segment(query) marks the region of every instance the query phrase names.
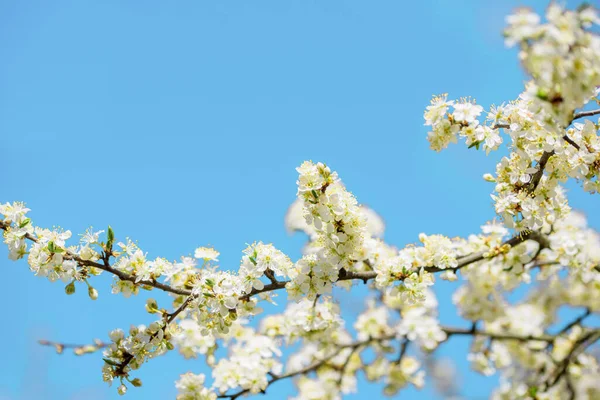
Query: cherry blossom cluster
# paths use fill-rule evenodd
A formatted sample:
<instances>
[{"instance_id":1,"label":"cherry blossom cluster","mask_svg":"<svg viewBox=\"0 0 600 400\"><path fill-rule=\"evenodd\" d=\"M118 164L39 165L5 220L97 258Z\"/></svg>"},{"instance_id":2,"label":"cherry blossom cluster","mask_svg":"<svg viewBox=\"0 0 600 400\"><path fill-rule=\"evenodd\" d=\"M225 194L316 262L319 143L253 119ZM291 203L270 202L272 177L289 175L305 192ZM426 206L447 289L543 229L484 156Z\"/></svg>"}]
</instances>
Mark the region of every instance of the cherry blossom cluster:
<instances>
[{"instance_id":1,"label":"cherry blossom cluster","mask_svg":"<svg viewBox=\"0 0 600 400\"><path fill-rule=\"evenodd\" d=\"M24 203L20 202L0 204L0 212L4 217L4 222L11 228L4 231L4 242L7 246L9 251L8 259L15 260L23 258L27 253L27 246L26 235L30 235L33 234L33 227L30 219L25 216L30 209L25 207Z\"/></svg>"},{"instance_id":2,"label":"cherry blossom cluster","mask_svg":"<svg viewBox=\"0 0 600 400\"><path fill-rule=\"evenodd\" d=\"M140 366L150 358L153 358L161 355L174 347L169 340L170 335L169 326L162 321L156 321L148 326L142 325L131 327L127 336L123 330L117 329L110 332L109 336L112 342L103 352L104 365L102 370L103 380L110 383L116 378L120 379L121 384L118 388L119 394L124 394L127 390L123 380L126 379L135 386L141 386L141 380L137 378L133 380L129 380L129 372L140 368Z\"/></svg>"},{"instance_id":3,"label":"cherry blossom cluster","mask_svg":"<svg viewBox=\"0 0 600 400\"><path fill-rule=\"evenodd\" d=\"M252 245L245 249L239 272L240 277L243 282L245 292L250 293L252 289L261 290L264 288L264 282L260 279L265 276L276 277L288 277L293 267L292 263L288 256L278 250L271 244L266 245L261 242Z\"/></svg>"},{"instance_id":4,"label":"cherry blossom cluster","mask_svg":"<svg viewBox=\"0 0 600 400\"><path fill-rule=\"evenodd\" d=\"M270 337L256 333L253 329L238 326L238 332L234 333L235 344L231 345L229 357L221 359L213 369L214 386L219 392L224 393L229 389L240 388L254 394L261 392L267 388L269 374L280 374L283 365L276 359L282 354L275 341Z\"/></svg>"},{"instance_id":5,"label":"cherry blossom cluster","mask_svg":"<svg viewBox=\"0 0 600 400\"><path fill-rule=\"evenodd\" d=\"M578 150L555 132L548 130L546 121L550 116L531 112L532 100L527 100L523 97L511 104L492 108L488 113L485 124L481 124L477 118L484 108L467 100L457 103L446 100L446 96L434 98L425 114L426 124L431 124L434 130L428 134L432 149L439 150L456 141L456 134L466 137L466 142L470 147L483 145L487 152L497 149L502 140L498 129L504 128L509 135L511 152L498 163L495 176L488 174L484 175L487 181L496 182L494 198L496 211L503 219L508 227L520 230L539 229L545 221L552 222L567 214L570 209L560 183L571 177L580 179L585 178L580 171L585 169L590 174L586 184L589 188L596 173L590 171L590 165L594 164L597 154L591 155L587 147L578 145ZM465 115L464 111L448 113L447 109L452 106L467 105L478 112ZM446 134L452 132L451 136Z\"/></svg>"},{"instance_id":6,"label":"cherry blossom cluster","mask_svg":"<svg viewBox=\"0 0 600 400\"><path fill-rule=\"evenodd\" d=\"M498 149L503 140L498 130L504 129L509 137L509 156L503 157L496 170L496 176L486 174L485 179L496 183L494 198L497 212L509 227L519 230L538 230L546 222L552 224L570 211L564 191L560 184L571 178L581 181L585 190L591 192L599 192L600 152L597 124L589 120L569 126L579 116L574 112L597 96L600 83L600 39L590 28L600 22L595 10L586 6L576 11L564 10L554 2L547 10L547 24L541 24L539 15L524 9L507 18L509 25L505 33L509 45L517 44L521 47L520 58L532 79L518 99L510 103L491 107L484 121L478 120L485 109L470 99L448 100L446 95L435 97L424 113L425 123L433 128L428 137L432 148L438 151L457 141L458 136L464 137L468 146L482 147L488 152Z\"/></svg>"},{"instance_id":7,"label":"cherry blossom cluster","mask_svg":"<svg viewBox=\"0 0 600 400\"><path fill-rule=\"evenodd\" d=\"M509 46L517 44L520 48L519 58L526 70L533 79L525 94L533 100L532 112L546 112L556 121L555 128L566 127L571 123L573 112L584 105L596 93L596 87L600 85L600 38L592 30L593 26L600 24L600 19L595 9L590 6L584 6L575 11L565 10L558 4L553 2L548 8L546 14L547 23L543 24L539 16L528 9L521 9L507 18L508 27L505 31L506 42Z\"/></svg>"},{"instance_id":8,"label":"cherry blossom cluster","mask_svg":"<svg viewBox=\"0 0 600 400\"><path fill-rule=\"evenodd\" d=\"M168 292L168 300L148 298L145 307L154 322L109 332L110 343L95 345L81 355L103 349L102 377L107 383L118 381L117 393L123 394L143 381L130 375L152 359L176 348L184 358L204 357L212 376L187 372L175 383L178 400L213 400L262 393L279 380L294 379L298 392L295 399L339 399L358 390L358 374L381 385L385 394L394 395L410 385L423 388L427 372L433 381L447 379L431 361L437 349L456 336L472 336L468 358L472 369L486 376L500 374L500 385L493 395L494 399L594 399L600 397L600 365L589 349L600 340L600 328L587 325L588 317L600 312L600 234L588 226L584 214L571 211L563 184L576 179L590 193L600 192L600 141L598 121L586 118L600 115L600 110L586 110L587 105L600 102L600 40L595 31L600 20L591 6L569 11L554 3L547 9L546 22L530 10L520 10L507 18L506 45L520 47L519 57L530 78L518 100L485 109L469 97L451 101L446 94L434 97L424 114L431 149L439 151L463 137L468 147L490 152L507 147L494 172L483 177L495 185L492 197L498 219L482 224L481 231L460 239L422 233L401 249L383 240L385 225L378 213L360 203L326 164L307 161L298 166L297 197L284 219L288 230L305 232L308 240L298 260L293 260L273 245L257 241L242 250L239 268L218 267L220 252L210 247L201 247L175 261L150 256L129 238L119 242L110 226L105 230L88 229L76 243L69 244L73 233L58 227L49 229L33 225L24 202L0 204L0 224L10 260L25 259L34 275L65 283L65 294L72 295L83 284L92 300L100 295L92 280L101 273L113 276L112 293L130 297L150 290ZM436 275L456 288L451 300L467 327L448 327L439 322L438 300L433 290ZM347 320L352 310L339 300L339 289L351 290L360 283L369 291L363 311ZM268 301L273 308L279 290L285 306L253 323L263 311L259 302ZM583 314L565 324L559 317L560 307L583 308ZM524 288L527 293L515 300L515 293Z\"/></svg>"},{"instance_id":9,"label":"cherry blossom cluster","mask_svg":"<svg viewBox=\"0 0 600 400\"><path fill-rule=\"evenodd\" d=\"M178 322L178 326L179 332L173 335L172 342L183 356L186 358L195 358L199 355L207 355L207 363L210 365L214 364L214 353L216 349L216 340L214 336L210 334L203 334L201 326L194 319L184 319Z\"/></svg>"},{"instance_id":10,"label":"cherry blossom cluster","mask_svg":"<svg viewBox=\"0 0 600 400\"><path fill-rule=\"evenodd\" d=\"M313 163L306 160L297 170L299 174L298 182L298 197L304 201L304 216L307 224L315 229L317 235L309 252L316 254L323 278L315 282L317 286L326 286L337 280L337 276L342 269L347 271L351 270L356 262L362 260L362 249L365 238L368 234L366 228L366 219L360 209L356 199L344 186L340 181L336 173L322 163Z\"/></svg>"},{"instance_id":11,"label":"cherry blossom cluster","mask_svg":"<svg viewBox=\"0 0 600 400\"><path fill-rule=\"evenodd\" d=\"M600 392L600 388L591 377L599 374L596 359L583 352L573 359L572 352L589 341L593 342L595 333L577 324L563 328L556 337L547 336L546 331L556 322L558 307L567 305L588 309L584 316L598 310L598 285L593 282L599 278L598 267L600 263L600 235L586 226L585 219L581 214L571 213L568 217L542 229L547 235L547 241L534 245L520 244L501 256L470 265L462 271L469 282L455 293L455 301L462 313L469 319L482 321L488 332L515 335L522 338L533 338L527 341L490 341L485 337L478 337L473 343L469 358L474 369L487 376L501 370L503 383L494 396L499 399L530 398L533 390L537 395L562 398L567 393L588 393L591 399ZM510 290L523 283L530 284L534 268L539 270L535 276L539 284L521 304L511 305L506 296ZM568 379L559 379L561 363L565 363L565 374L569 375ZM492 276L497 276L494 287L484 282ZM568 276L562 279L559 274L565 268ZM501 262L507 256L509 261Z\"/></svg>"},{"instance_id":12,"label":"cherry blossom cluster","mask_svg":"<svg viewBox=\"0 0 600 400\"><path fill-rule=\"evenodd\" d=\"M387 289L388 295L400 297L405 304L413 304L421 302L425 299L425 289L434 283L432 274L426 271L424 267L433 266L440 269L449 269L448 273L453 274L451 270L458 266L456 244L446 237L439 235L428 236L422 233L418 239L425 245L421 247L409 246L399 251L396 255L374 261L373 268L377 274L376 283L379 288ZM395 285L396 281L403 284ZM451 280L451 276L446 275Z\"/></svg>"},{"instance_id":13,"label":"cherry blossom cluster","mask_svg":"<svg viewBox=\"0 0 600 400\"><path fill-rule=\"evenodd\" d=\"M425 303L421 306L409 306L401 309L401 319L396 329L400 336L416 343L425 351L433 351L439 344L447 339L447 335L442 329L437 317L437 301L433 292L427 291Z\"/></svg>"},{"instance_id":14,"label":"cherry blossom cluster","mask_svg":"<svg viewBox=\"0 0 600 400\"><path fill-rule=\"evenodd\" d=\"M181 375L179 380L175 384L178 391L176 399L179 400L216 400L217 395L204 386L205 378L205 374L194 374L190 372Z\"/></svg>"},{"instance_id":15,"label":"cherry blossom cluster","mask_svg":"<svg viewBox=\"0 0 600 400\"><path fill-rule=\"evenodd\" d=\"M332 341L336 341L339 334L344 335L343 327L344 323L340 315L340 309L336 304L324 298L325 301L312 302L307 299L302 300L297 303L289 304L284 313L280 315L271 315L263 319L262 331L269 336L284 338L286 343L291 344L300 339L315 341L326 343Z\"/></svg>"}]
</instances>

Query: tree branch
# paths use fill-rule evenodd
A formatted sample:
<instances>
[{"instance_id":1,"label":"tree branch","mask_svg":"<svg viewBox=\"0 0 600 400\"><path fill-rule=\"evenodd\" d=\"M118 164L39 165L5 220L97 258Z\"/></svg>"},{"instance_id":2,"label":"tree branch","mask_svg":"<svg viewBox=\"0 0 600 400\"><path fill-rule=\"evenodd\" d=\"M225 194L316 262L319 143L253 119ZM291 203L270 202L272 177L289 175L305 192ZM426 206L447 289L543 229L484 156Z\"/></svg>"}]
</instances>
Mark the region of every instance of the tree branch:
<instances>
[{"instance_id":1,"label":"tree branch","mask_svg":"<svg viewBox=\"0 0 600 400\"><path fill-rule=\"evenodd\" d=\"M540 336L529 335L525 336L507 333L499 333L480 330L473 327L469 329L448 327L442 327L442 329L449 337L457 335L480 336L484 336L496 340L514 340L523 342L526 341L532 341L553 342L555 336L551 335L538 335Z\"/></svg>"},{"instance_id":2,"label":"tree branch","mask_svg":"<svg viewBox=\"0 0 600 400\"><path fill-rule=\"evenodd\" d=\"M89 260L84 260L75 254L72 253L65 249L65 253L64 258L75 260L79 265L96 268L110 273L116 276L123 281L129 281L138 285L146 285L168 292L181 295L191 295L191 291L183 289L179 289L153 280L137 280L137 277L114 268L107 263L103 264ZM26 233L25 238L37 244L38 239L29 233ZM7 231L11 226L3 221L0 221L0 229Z\"/></svg>"},{"instance_id":3,"label":"tree branch","mask_svg":"<svg viewBox=\"0 0 600 400\"><path fill-rule=\"evenodd\" d=\"M538 162L538 168L531 180L527 189L528 193L534 193L539 184L543 175L544 169L548 161L555 153L554 151L549 152L545 151L542 155Z\"/></svg>"},{"instance_id":4,"label":"tree branch","mask_svg":"<svg viewBox=\"0 0 600 400\"><path fill-rule=\"evenodd\" d=\"M343 374L353 354L361 347L366 346L372 343L396 339L396 335L390 335L377 338L373 338L344 345L340 345L332 354L302 369L281 375L277 375L270 373L271 378L267 384L267 388L272 384L280 380L310 373L317 370L326 364L343 350L347 348L353 349L340 368L336 368L340 371L341 377L338 381L338 386L343 378ZM496 340L512 340L524 342L531 341L539 341L552 343L558 335L538 335L540 336L529 335L525 336L507 333L499 333L480 330L474 326L470 329L451 327L442 327L442 329L449 337L462 335L473 336L484 336ZM244 389L231 394L222 394L216 397L220 398L234 400L241 396L250 392L250 389ZM400 362L408 347L410 341L405 338L401 341L399 357L396 362ZM597 335L600 339L600 330L595 330L590 333L591 336ZM266 393L266 388L262 393Z\"/></svg>"},{"instance_id":5,"label":"tree branch","mask_svg":"<svg viewBox=\"0 0 600 400\"><path fill-rule=\"evenodd\" d=\"M600 108L599 110L595 110L591 112L584 112L577 114L575 114L575 116L571 122L577 118L581 118L587 116L595 115L600 113ZM578 150L580 149L580 146L575 142L566 134L564 136L563 134L563 139ZM501 128L504 129L508 129L510 128L510 124L504 124L498 123L494 125L493 124L492 129L497 129Z\"/></svg>"},{"instance_id":6,"label":"tree branch","mask_svg":"<svg viewBox=\"0 0 600 400\"><path fill-rule=\"evenodd\" d=\"M566 134L564 136L563 134L563 139L574 147L578 150L580 150L580 146L575 142Z\"/></svg>"},{"instance_id":7,"label":"tree branch","mask_svg":"<svg viewBox=\"0 0 600 400\"><path fill-rule=\"evenodd\" d=\"M575 120L582 118L588 117L600 114L600 109L595 109L597 110L584 111L577 113L575 113L571 121L572 122Z\"/></svg>"},{"instance_id":8,"label":"tree branch","mask_svg":"<svg viewBox=\"0 0 600 400\"><path fill-rule=\"evenodd\" d=\"M332 354L304 368L281 375L269 374L273 377L267 382L267 388L272 384L280 380L306 374L315 371L326 364L343 350L347 348L351 348L353 354L358 348L369 344L373 342L377 342L395 339L395 336L391 335L377 338L373 338L344 345L340 345ZM248 388L231 394L222 394L216 397L219 398L224 398L234 400L250 391ZM262 392L266 394L266 389Z\"/></svg>"},{"instance_id":9,"label":"tree branch","mask_svg":"<svg viewBox=\"0 0 600 400\"><path fill-rule=\"evenodd\" d=\"M189 290L176 288L153 280L140 280L136 282L136 276L124 272L112 267L108 263L104 264L88 260L84 260L75 254L66 251L65 258L77 261L80 265L97 268L113 274L123 281L128 281L140 285L147 285L168 292L181 295L191 296L192 292ZM459 258L457 267L448 269L444 269L433 266L424 267L425 271L433 273L449 270L456 271L470 264L484 259L486 252L478 252L470 255ZM505 242L501 245L509 245L512 247L529 239L537 241L541 245L549 247L541 242L547 243L547 239L541 234L534 232L530 232L513 237ZM283 289L289 281L284 281L272 280L272 283L265 285L262 289L258 290L253 288L250 293L240 296L240 301L247 301L251 296L262 293ZM375 278L377 274L373 271L363 272L352 272L341 270L338 280L361 280L366 283L367 281ZM8 230L11 226L0 220L0 229L4 230ZM24 237L33 242L38 242L37 238L27 233ZM397 280L402 281L406 277Z\"/></svg>"},{"instance_id":10,"label":"tree branch","mask_svg":"<svg viewBox=\"0 0 600 400\"><path fill-rule=\"evenodd\" d=\"M424 267L425 271L432 273L447 271L456 271L469 265L487 258L485 250L458 258L458 267L445 269L433 266ZM549 248L549 241L544 235L538 232L530 231L516 236L502 243L499 247L506 245L513 247L527 240L533 240L539 243L542 248ZM377 275L375 271L359 272L354 272L341 270L337 281L352 280L361 280L366 283L368 281L375 278ZM261 290L253 289L249 293L240 297L240 300L247 301L251 296L262 293L278 290L284 288L289 281L277 281L277 282L265 285ZM407 277L402 277L397 280L402 281Z\"/></svg>"},{"instance_id":11,"label":"tree branch","mask_svg":"<svg viewBox=\"0 0 600 400\"><path fill-rule=\"evenodd\" d=\"M189 304L196 298L196 295L189 295L186 299L175 311L167 315L164 326L162 327L162 331L166 330L168 326L182 311L186 309ZM128 353L124 358L122 362L117 366L114 373L118 376L126 375L125 369L128 365L136 356ZM158 335L158 331L151 335L148 341L150 343Z\"/></svg>"},{"instance_id":12,"label":"tree branch","mask_svg":"<svg viewBox=\"0 0 600 400\"><path fill-rule=\"evenodd\" d=\"M544 385L545 391L557 384L564 375L565 377L568 372L568 368L573 358L575 358L588 347L590 346L600 339L600 331L596 330L593 330L584 335L574 344L569 353L560 363L554 373L547 380Z\"/></svg>"}]
</instances>

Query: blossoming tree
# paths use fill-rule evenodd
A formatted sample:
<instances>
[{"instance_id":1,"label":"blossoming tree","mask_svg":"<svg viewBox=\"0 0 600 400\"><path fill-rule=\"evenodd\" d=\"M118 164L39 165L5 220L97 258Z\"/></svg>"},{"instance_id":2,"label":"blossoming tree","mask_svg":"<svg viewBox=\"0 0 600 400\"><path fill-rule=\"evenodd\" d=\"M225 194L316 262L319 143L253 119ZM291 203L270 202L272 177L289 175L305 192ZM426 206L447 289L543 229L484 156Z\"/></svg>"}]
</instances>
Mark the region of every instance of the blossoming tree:
<instances>
[{"instance_id":1,"label":"blossoming tree","mask_svg":"<svg viewBox=\"0 0 600 400\"><path fill-rule=\"evenodd\" d=\"M34 275L65 283L66 295L86 287L92 301L100 295L92 285L99 274L114 275L112 293L128 298L141 290L158 292L156 298L147 300L146 311L156 317L155 323L109 332L110 341L74 346L76 354L103 352L102 378L109 383L116 381L119 395L142 384L143 364L175 348L185 358L204 356L213 373L209 383L203 374L184 373L176 383L179 400L234 398L268 391L275 382L288 379L296 383L299 399L337 399L357 389L357 374L362 371L369 381L384 382L384 393L393 395L409 385L422 387L428 358L418 354L434 353L439 344L460 335L473 337L469 359L474 369L486 375L501 374L501 385L492 395L497 399L600 399L600 366L589 348L600 339L600 328L588 328L584 319L600 310L600 235L587 227L583 215L571 211L562 184L574 178L590 193L600 192L600 144L598 116L600 110L587 106L600 103L600 39L593 30L600 20L595 10L587 5L570 12L553 3L547 10L546 21L525 8L507 18L506 42L520 47L519 57L530 78L519 98L486 111L471 99L449 100L447 95L435 96L424 114L431 149L439 151L463 137L467 146L490 153L504 146L507 155L501 158L494 173L483 177L495 185L492 196L499 222L485 223L481 231L462 239L420 233L418 243L398 249L382 241L383 224L375 212L361 205L327 164L308 161L298 167L297 198L285 218L288 228L305 232L309 239L299 260L294 261L270 244L256 242L245 249L237 272L217 268L218 250L202 247L178 261L147 259L146 253L130 240L120 240L113 230L84 232L78 243L68 242L72 232L35 226L23 202L0 204L0 226L12 260L26 259ZM468 328L442 326L437 319L437 303L432 287L436 277L456 282L453 299L459 314L473 324ZM373 293L350 330L332 296L333 286L351 290L355 281L364 282ZM285 292L288 304L281 313L261 317L260 303L271 299L276 292ZM586 308L585 313L563 326L556 326L556 311L564 305ZM508 293L520 285L530 288L527 297L516 304L508 302ZM217 358L217 346L227 348L228 356ZM62 351L67 345L44 341ZM295 353L281 349L299 343ZM377 357L364 357L367 350ZM408 352L411 346L422 352Z\"/></svg>"}]
</instances>

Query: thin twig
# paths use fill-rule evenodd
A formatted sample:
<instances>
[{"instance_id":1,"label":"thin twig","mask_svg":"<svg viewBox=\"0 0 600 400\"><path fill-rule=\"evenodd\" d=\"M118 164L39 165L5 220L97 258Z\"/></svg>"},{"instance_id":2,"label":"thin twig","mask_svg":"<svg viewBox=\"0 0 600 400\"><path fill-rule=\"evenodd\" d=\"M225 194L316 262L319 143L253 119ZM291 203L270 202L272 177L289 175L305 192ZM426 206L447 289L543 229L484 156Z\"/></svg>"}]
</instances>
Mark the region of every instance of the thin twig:
<instances>
[{"instance_id":1,"label":"thin twig","mask_svg":"<svg viewBox=\"0 0 600 400\"><path fill-rule=\"evenodd\" d=\"M580 150L580 146L575 142L566 134L564 136L563 134L563 139L574 147L578 150Z\"/></svg>"},{"instance_id":2,"label":"thin twig","mask_svg":"<svg viewBox=\"0 0 600 400\"><path fill-rule=\"evenodd\" d=\"M448 327L442 327L441 329L450 337L456 335L479 336L484 336L496 340L501 340L530 341L552 342L554 340L554 336L550 335L519 335L508 333L501 333L482 330L472 327L468 329Z\"/></svg>"},{"instance_id":3,"label":"thin twig","mask_svg":"<svg viewBox=\"0 0 600 400\"><path fill-rule=\"evenodd\" d=\"M339 389L340 388L341 389L345 372L347 368L352 357L357 349L357 347L352 347L350 352L348 356L340 368L339 375L338 379L336 383Z\"/></svg>"},{"instance_id":4,"label":"thin twig","mask_svg":"<svg viewBox=\"0 0 600 400\"><path fill-rule=\"evenodd\" d=\"M544 169L548 161L555 153L554 151L549 152L545 151L538 162L538 168L532 178L527 190L530 193L534 193L539 184L543 175Z\"/></svg>"},{"instance_id":5,"label":"thin twig","mask_svg":"<svg viewBox=\"0 0 600 400\"><path fill-rule=\"evenodd\" d=\"M595 109L597 110L584 111L574 114L574 115L571 121L572 122L575 120L586 117L588 117L600 114L600 109Z\"/></svg>"},{"instance_id":6,"label":"thin twig","mask_svg":"<svg viewBox=\"0 0 600 400\"><path fill-rule=\"evenodd\" d=\"M557 384L563 376L567 374L570 363L574 359L586 349L600 339L600 331L594 330L585 334L575 342L569 353L559 364L555 371L547 380L544 385L544 390L547 390Z\"/></svg>"},{"instance_id":7,"label":"thin twig","mask_svg":"<svg viewBox=\"0 0 600 400\"><path fill-rule=\"evenodd\" d=\"M167 318L166 318L164 327L161 328L164 332L168 326L180 313L184 311L187 307L196 297L196 295L189 295L186 299L175 311L169 314L166 314ZM128 365L136 356L128 353L124 358L122 362L117 366L114 373L118 376L126 375L124 370ZM148 340L149 343L155 338L157 337L159 330L150 336Z\"/></svg>"},{"instance_id":8,"label":"thin twig","mask_svg":"<svg viewBox=\"0 0 600 400\"><path fill-rule=\"evenodd\" d=\"M39 340L38 343L43 346L47 346L54 347L58 354L62 354L65 349L73 349L73 353L79 356L81 355L93 353L108 346L108 344L100 340L95 339L93 344L80 344L62 343L45 340Z\"/></svg>"},{"instance_id":9,"label":"thin twig","mask_svg":"<svg viewBox=\"0 0 600 400\"><path fill-rule=\"evenodd\" d=\"M591 315L592 311L588 308L586 308L585 312L577 318L568 324L560 330L557 334L557 335L561 335L565 333L575 326L581 324L582 321L586 318Z\"/></svg>"},{"instance_id":10,"label":"thin twig","mask_svg":"<svg viewBox=\"0 0 600 400\"><path fill-rule=\"evenodd\" d=\"M409 339L405 337L401 343L398 357L395 362L396 364L400 364L408 348L409 343L410 345L410 341Z\"/></svg>"},{"instance_id":11,"label":"thin twig","mask_svg":"<svg viewBox=\"0 0 600 400\"><path fill-rule=\"evenodd\" d=\"M267 388L273 383L277 381L309 373L315 371L326 364L343 350L347 348L354 349L355 352L360 347L367 345L373 342L378 342L391 340L396 337L392 335L369 339L339 346L332 354L302 369L281 375L269 374L273 377L267 382ZM219 398L224 398L234 400L250 391L250 389L245 389L231 394L222 394L216 397ZM266 389L262 392L266 394Z\"/></svg>"}]
</instances>

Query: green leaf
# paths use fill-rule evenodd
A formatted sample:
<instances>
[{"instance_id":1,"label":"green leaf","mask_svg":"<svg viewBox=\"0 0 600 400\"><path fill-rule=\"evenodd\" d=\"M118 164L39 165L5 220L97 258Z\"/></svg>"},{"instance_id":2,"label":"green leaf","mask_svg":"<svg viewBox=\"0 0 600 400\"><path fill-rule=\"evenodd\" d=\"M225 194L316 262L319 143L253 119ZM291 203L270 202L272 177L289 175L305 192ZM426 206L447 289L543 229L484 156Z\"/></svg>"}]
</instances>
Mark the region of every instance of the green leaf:
<instances>
[{"instance_id":1,"label":"green leaf","mask_svg":"<svg viewBox=\"0 0 600 400\"><path fill-rule=\"evenodd\" d=\"M318 196L315 190L313 190L315 189L311 190L312 195L316 198L314 199L318 199Z\"/></svg>"},{"instance_id":2,"label":"green leaf","mask_svg":"<svg viewBox=\"0 0 600 400\"><path fill-rule=\"evenodd\" d=\"M19 228L22 228L28 225L31 221L31 219L29 218L27 218L23 220L19 226Z\"/></svg>"},{"instance_id":3,"label":"green leaf","mask_svg":"<svg viewBox=\"0 0 600 400\"><path fill-rule=\"evenodd\" d=\"M469 149L475 147L476 147L477 150L479 150L479 147L481 143L480 141L476 141L478 142L474 142L469 146L468 147Z\"/></svg>"},{"instance_id":4,"label":"green leaf","mask_svg":"<svg viewBox=\"0 0 600 400\"><path fill-rule=\"evenodd\" d=\"M542 100L547 101L549 100L549 97L547 92L542 89L538 89L538 91L536 94L537 97Z\"/></svg>"},{"instance_id":5,"label":"green leaf","mask_svg":"<svg viewBox=\"0 0 600 400\"><path fill-rule=\"evenodd\" d=\"M214 280L210 279L206 279L206 283L209 287L213 288L211 287L214 287L215 283Z\"/></svg>"},{"instance_id":6,"label":"green leaf","mask_svg":"<svg viewBox=\"0 0 600 400\"><path fill-rule=\"evenodd\" d=\"M107 238L106 249L110 250L108 251L112 250L114 239L114 232L111 226L109 224L107 231Z\"/></svg>"},{"instance_id":7,"label":"green leaf","mask_svg":"<svg viewBox=\"0 0 600 400\"><path fill-rule=\"evenodd\" d=\"M55 245L56 244L52 241L51 240L48 244L48 251L52 253L63 253L64 251L65 250Z\"/></svg>"},{"instance_id":8,"label":"green leaf","mask_svg":"<svg viewBox=\"0 0 600 400\"><path fill-rule=\"evenodd\" d=\"M529 396L533 397L534 399L537 396L538 388L537 386L531 386L533 387L529 387Z\"/></svg>"},{"instance_id":9,"label":"green leaf","mask_svg":"<svg viewBox=\"0 0 600 400\"><path fill-rule=\"evenodd\" d=\"M582 4L578 6L576 10L579 12L581 12L587 9L588 8L592 8L593 6L588 2L583 2Z\"/></svg>"},{"instance_id":10,"label":"green leaf","mask_svg":"<svg viewBox=\"0 0 600 400\"><path fill-rule=\"evenodd\" d=\"M120 364L115 362L111 360L106 358L102 358L106 363L110 365L119 367L120 365Z\"/></svg>"},{"instance_id":11,"label":"green leaf","mask_svg":"<svg viewBox=\"0 0 600 400\"><path fill-rule=\"evenodd\" d=\"M250 260L256 267L257 263L257 262L255 258L253 257L249 257Z\"/></svg>"}]
</instances>

